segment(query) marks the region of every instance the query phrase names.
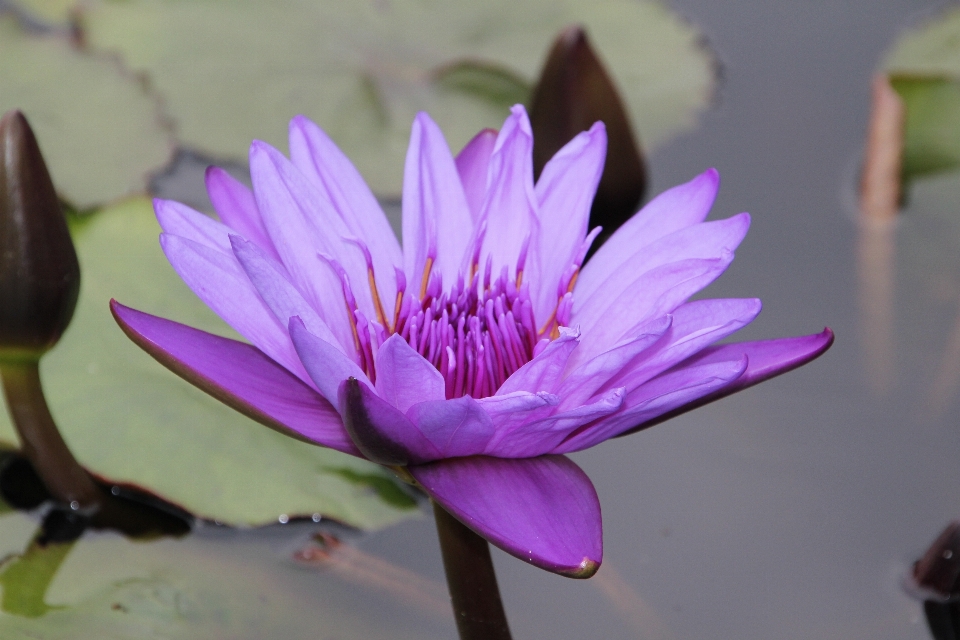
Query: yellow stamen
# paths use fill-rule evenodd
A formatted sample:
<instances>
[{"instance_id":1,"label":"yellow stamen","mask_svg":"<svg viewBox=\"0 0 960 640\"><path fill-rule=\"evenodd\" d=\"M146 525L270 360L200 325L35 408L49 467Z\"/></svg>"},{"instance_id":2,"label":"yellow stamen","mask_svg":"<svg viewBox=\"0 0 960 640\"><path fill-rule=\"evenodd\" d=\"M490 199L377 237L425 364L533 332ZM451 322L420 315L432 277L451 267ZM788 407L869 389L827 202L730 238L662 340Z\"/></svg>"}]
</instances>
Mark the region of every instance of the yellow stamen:
<instances>
[{"instance_id":1,"label":"yellow stamen","mask_svg":"<svg viewBox=\"0 0 960 640\"><path fill-rule=\"evenodd\" d=\"M345 304L346 311L350 322L354 340L355 347L358 354L362 354L359 338L358 330L355 317L349 305Z\"/></svg>"},{"instance_id":2,"label":"yellow stamen","mask_svg":"<svg viewBox=\"0 0 960 640\"><path fill-rule=\"evenodd\" d=\"M421 301L425 296L428 282L432 267L434 261L432 257L427 257L425 266L423 274L420 291L420 295Z\"/></svg>"},{"instance_id":3,"label":"yellow stamen","mask_svg":"<svg viewBox=\"0 0 960 640\"><path fill-rule=\"evenodd\" d=\"M392 325L389 329L389 333L393 333L398 325L400 312L401 312L401 306L403 299L404 293L402 290L397 292L395 304L395 312Z\"/></svg>"},{"instance_id":4,"label":"yellow stamen","mask_svg":"<svg viewBox=\"0 0 960 640\"><path fill-rule=\"evenodd\" d=\"M516 285L517 289L519 289L522 283L523 275L523 270L518 270L517 272Z\"/></svg>"},{"instance_id":5,"label":"yellow stamen","mask_svg":"<svg viewBox=\"0 0 960 640\"><path fill-rule=\"evenodd\" d=\"M573 290L579 276L579 268L574 273L568 285L567 292L571 294Z\"/></svg>"},{"instance_id":6,"label":"yellow stamen","mask_svg":"<svg viewBox=\"0 0 960 640\"><path fill-rule=\"evenodd\" d=\"M378 319L381 325L387 328L387 323L385 314L379 295L375 280L373 268L368 266L368 278L372 296Z\"/></svg>"}]
</instances>

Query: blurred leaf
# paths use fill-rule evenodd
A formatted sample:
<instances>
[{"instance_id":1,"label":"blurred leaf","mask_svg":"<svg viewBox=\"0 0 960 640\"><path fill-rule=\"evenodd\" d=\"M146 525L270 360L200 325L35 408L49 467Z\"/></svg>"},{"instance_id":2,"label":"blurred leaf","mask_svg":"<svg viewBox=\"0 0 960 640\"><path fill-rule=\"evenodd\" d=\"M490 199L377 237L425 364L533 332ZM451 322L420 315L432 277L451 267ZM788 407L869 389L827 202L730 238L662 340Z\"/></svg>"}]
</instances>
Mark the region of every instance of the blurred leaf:
<instances>
[{"instance_id":1,"label":"blurred leaf","mask_svg":"<svg viewBox=\"0 0 960 640\"><path fill-rule=\"evenodd\" d=\"M458 91L507 111L513 104L529 102L532 87L528 82L508 69L499 65L475 61L461 61L437 70L433 79L437 87L451 91Z\"/></svg>"},{"instance_id":2,"label":"blurred leaf","mask_svg":"<svg viewBox=\"0 0 960 640\"><path fill-rule=\"evenodd\" d=\"M334 576L302 569L291 562L277 561L276 537L257 531L214 536L195 534L181 540L165 539L149 543L137 543L115 535L86 535L72 545L30 546L22 556L16 556L1 577L4 602L32 603L0 614L0 638L145 640L229 638L233 640L261 640L265 638L361 637L380 640L424 638L410 621L368 614L377 601L366 597L357 602L356 589L348 594ZM6 534L4 523L0 518L0 531Z\"/></svg>"},{"instance_id":3,"label":"blurred leaf","mask_svg":"<svg viewBox=\"0 0 960 640\"><path fill-rule=\"evenodd\" d=\"M651 149L695 123L697 113L710 102L716 80L715 64L698 31L654 0L493 0L481 3L468 0L368 0L348 3L332 0L131 0L93 3L82 17L86 40L93 49L119 52L129 66L148 75L175 120L181 143L214 157L245 158L250 139L259 138L285 149L287 119L300 112L314 119L344 148L377 193L387 196L399 193L410 124L417 111L426 110L439 122L453 150L461 148L480 128L501 126L508 100L519 99L538 74L547 50L558 31L572 23L583 23L625 97L631 119L646 149Z\"/></svg>"},{"instance_id":4,"label":"blurred leaf","mask_svg":"<svg viewBox=\"0 0 960 640\"><path fill-rule=\"evenodd\" d=\"M65 37L29 35L22 31L13 16L0 16L0 113L17 108L25 113L34 129L56 185L62 197L78 208L84 209L145 190L147 174L168 162L172 148L168 134L161 126L156 102L146 94L139 82L124 71L116 60L105 56L80 53L72 49Z\"/></svg>"},{"instance_id":5,"label":"blurred leaf","mask_svg":"<svg viewBox=\"0 0 960 640\"><path fill-rule=\"evenodd\" d=\"M346 480L340 475L342 468L392 483L391 477L378 466L346 455L293 440L264 427L223 406L163 368L124 336L109 313L108 301L112 296L127 304L213 332L236 336L184 285L166 261L156 240L160 232L147 199L135 199L84 218L74 231L82 273L81 293L74 319L59 345L42 360L41 372L52 411L66 441L80 462L95 473L114 480L143 486L199 516L237 524L274 523L280 514L309 516L317 512L363 528L378 528L419 513L413 506L384 500L372 484ZM11 440L15 437L5 411L0 419L0 438Z\"/></svg>"},{"instance_id":6,"label":"blurred leaf","mask_svg":"<svg viewBox=\"0 0 960 640\"><path fill-rule=\"evenodd\" d=\"M47 26L64 28L69 25L71 13L78 4L78 0L7 0L17 11L26 16L31 20Z\"/></svg>"},{"instance_id":7,"label":"blurred leaf","mask_svg":"<svg viewBox=\"0 0 960 640\"><path fill-rule=\"evenodd\" d=\"M8 559L0 569L0 586L3 590L2 601L2 610L7 613L33 618L41 616L51 610L45 601L45 594L58 569L75 543L55 543L43 546L33 542L22 555L16 555Z\"/></svg>"},{"instance_id":8,"label":"blurred leaf","mask_svg":"<svg viewBox=\"0 0 960 640\"><path fill-rule=\"evenodd\" d=\"M960 165L960 80L901 76L892 76L891 84L904 101L906 112L903 167L902 171L905 178L909 179L954 168Z\"/></svg>"},{"instance_id":9,"label":"blurred leaf","mask_svg":"<svg viewBox=\"0 0 960 640\"><path fill-rule=\"evenodd\" d=\"M954 7L903 32L887 55L883 66L891 74L926 75L931 76L947 76L960 79L960 7Z\"/></svg>"}]
</instances>

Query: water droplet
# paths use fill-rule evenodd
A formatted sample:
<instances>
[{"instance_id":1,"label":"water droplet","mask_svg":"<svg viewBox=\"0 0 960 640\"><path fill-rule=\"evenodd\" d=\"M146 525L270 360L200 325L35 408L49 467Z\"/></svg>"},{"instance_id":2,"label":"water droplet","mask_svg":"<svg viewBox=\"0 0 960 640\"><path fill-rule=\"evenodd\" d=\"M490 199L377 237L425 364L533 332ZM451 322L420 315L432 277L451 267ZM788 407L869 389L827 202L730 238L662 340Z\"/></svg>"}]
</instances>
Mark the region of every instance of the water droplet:
<instances>
[{"instance_id":1,"label":"water droplet","mask_svg":"<svg viewBox=\"0 0 960 640\"><path fill-rule=\"evenodd\" d=\"M953 556L953 551L948 549L948 550L943 551L942 556L943 558L948 560L952 558Z\"/></svg>"},{"instance_id":2,"label":"water droplet","mask_svg":"<svg viewBox=\"0 0 960 640\"><path fill-rule=\"evenodd\" d=\"M287 524L289 521L289 516L286 514L282 514L278 517L278 521L282 524Z\"/></svg>"},{"instance_id":3,"label":"water droplet","mask_svg":"<svg viewBox=\"0 0 960 640\"><path fill-rule=\"evenodd\" d=\"M120 488L117 486L113 486L111 489L111 494L117 497L120 493Z\"/></svg>"},{"instance_id":4,"label":"water droplet","mask_svg":"<svg viewBox=\"0 0 960 640\"><path fill-rule=\"evenodd\" d=\"M69 507L70 505L71 510L78 510L80 507L79 501L74 500L72 501L71 501Z\"/></svg>"},{"instance_id":5,"label":"water droplet","mask_svg":"<svg viewBox=\"0 0 960 640\"><path fill-rule=\"evenodd\" d=\"M312 521L316 523L321 521L322 517L320 513L314 513L312 516Z\"/></svg>"}]
</instances>

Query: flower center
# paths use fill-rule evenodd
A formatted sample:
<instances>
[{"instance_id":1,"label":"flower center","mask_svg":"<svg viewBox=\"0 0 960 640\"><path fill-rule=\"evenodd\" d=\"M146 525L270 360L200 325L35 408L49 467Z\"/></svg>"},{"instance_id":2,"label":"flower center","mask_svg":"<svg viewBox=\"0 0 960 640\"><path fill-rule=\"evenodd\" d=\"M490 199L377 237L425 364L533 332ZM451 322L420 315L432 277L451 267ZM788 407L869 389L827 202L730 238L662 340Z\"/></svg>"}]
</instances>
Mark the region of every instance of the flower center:
<instances>
[{"instance_id":1,"label":"flower center","mask_svg":"<svg viewBox=\"0 0 960 640\"><path fill-rule=\"evenodd\" d=\"M509 376L532 358L539 337L527 288L517 288L517 282L509 278L505 267L499 278L492 283L473 276L471 284L465 285L462 280L448 292L439 295L428 285L418 304L404 306L393 330L440 371L446 382L446 398L455 398L467 395L478 398L492 396Z\"/></svg>"},{"instance_id":2,"label":"flower center","mask_svg":"<svg viewBox=\"0 0 960 640\"><path fill-rule=\"evenodd\" d=\"M359 240L351 239L364 254L372 303L376 314L376 322L369 321L359 310L346 271L333 259L324 257L339 274L360 366L372 381L376 380L375 351L391 334L398 334L415 350L439 370L445 381L445 395L449 400L467 395L476 398L491 397L511 375L535 356L552 340L558 337L560 327L567 325L572 307L572 291L587 250L600 231L599 226L588 234L574 260L562 275L558 284L556 305L546 322L538 329L527 283L522 282L528 242L522 247L514 278L504 266L498 278L492 279L490 257L480 277L479 248L482 235L477 239L468 283L462 275L449 291L444 291L440 275L433 271L433 258L427 258L418 296L406 294L406 277L397 269L397 294L393 321L387 317L377 288L372 257L367 246Z\"/></svg>"}]
</instances>

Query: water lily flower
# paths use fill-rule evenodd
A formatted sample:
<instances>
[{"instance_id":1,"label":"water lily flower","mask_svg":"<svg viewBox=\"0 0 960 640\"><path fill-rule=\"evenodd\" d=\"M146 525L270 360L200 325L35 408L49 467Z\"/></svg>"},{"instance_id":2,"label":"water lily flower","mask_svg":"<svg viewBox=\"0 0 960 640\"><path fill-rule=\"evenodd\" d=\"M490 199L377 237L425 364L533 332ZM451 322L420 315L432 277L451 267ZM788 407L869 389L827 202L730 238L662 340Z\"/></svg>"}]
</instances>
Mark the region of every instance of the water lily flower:
<instances>
[{"instance_id":1,"label":"water lily flower","mask_svg":"<svg viewBox=\"0 0 960 640\"><path fill-rule=\"evenodd\" d=\"M750 224L748 214L704 223L719 186L713 169L658 196L629 220L587 262L583 261L598 230L587 231L588 217L605 158L606 136L602 122L575 137L546 164L536 185L532 177L532 131L524 108L516 105L499 131L483 131L454 159L438 126L424 113L413 122L402 193L402 246L358 171L318 126L302 116L291 120L289 134L290 158L258 140L250 149L252 191L216 167L207 171L206 185L220 222L173 201L156 200L161 245L172 266L195 293L251 344L220 337L111 302L114 315L126 334L164 365L213 396L266 425L299 438L402 470L457 519L503 550L544 569L577 578L594 574L603 558L599 499L587 475L565 455L653 424L806 363L830 347L832 332L768 341L715 344L755 319L761 307L759 299L688 299L727 269Z\"/></svg>"}]
</instances>

